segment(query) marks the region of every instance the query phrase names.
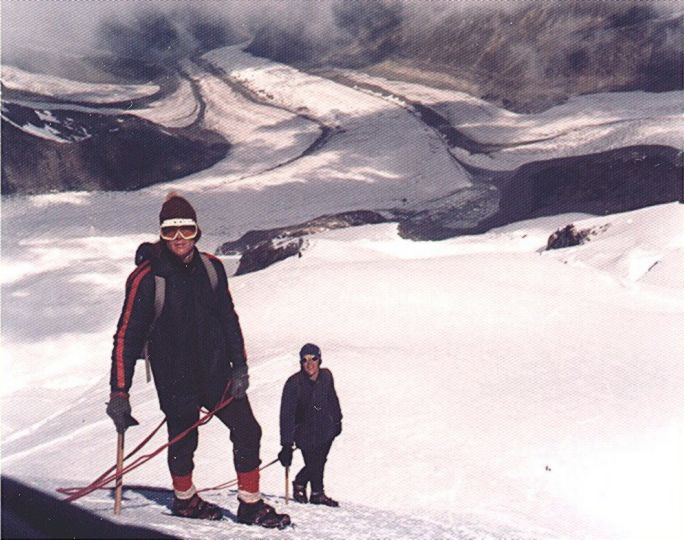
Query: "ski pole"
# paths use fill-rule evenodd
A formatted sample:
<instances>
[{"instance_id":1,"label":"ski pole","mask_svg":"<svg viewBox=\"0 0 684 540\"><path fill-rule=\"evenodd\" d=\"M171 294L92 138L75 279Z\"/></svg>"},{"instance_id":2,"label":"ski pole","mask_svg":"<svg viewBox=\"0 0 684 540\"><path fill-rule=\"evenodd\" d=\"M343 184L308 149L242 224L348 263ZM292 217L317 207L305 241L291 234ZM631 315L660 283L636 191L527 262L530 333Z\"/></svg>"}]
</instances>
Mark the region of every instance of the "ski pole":
<instances>
[{"instance_id":1,"label":"ski pole","mask_svg":"<svg viewBox=\"0 0 684 540\"><path fill-rule=\"evenodd\" d=\"M121 511L122 493L123 483L122 474L124 455L124 432L117 432L117 457L116 470L117 480L116 478L114 513L118 516Z\"/></svg>"},{"instance_id":2,"label":"ski pole","mask_svg":"<svg viewBox=\"0 0 684 540\"><path fill-rule=\"evenodd\" d=\"M289 466L285 467L285 504L287 505L289 502Z\"/></svg>"}]
</instances>

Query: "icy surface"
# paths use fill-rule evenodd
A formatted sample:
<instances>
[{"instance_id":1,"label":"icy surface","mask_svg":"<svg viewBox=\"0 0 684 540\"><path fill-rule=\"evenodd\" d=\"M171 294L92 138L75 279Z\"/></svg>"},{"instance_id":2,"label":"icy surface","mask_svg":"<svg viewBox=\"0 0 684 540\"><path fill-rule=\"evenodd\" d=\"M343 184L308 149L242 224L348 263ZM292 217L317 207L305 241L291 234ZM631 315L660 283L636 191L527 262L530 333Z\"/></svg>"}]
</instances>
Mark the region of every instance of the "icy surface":
<instances>
[{"instance_id":1,"label":"icy surface","mask_svg":"<svg viewBox=\"0 0 684 540\"><path fill-rule=\"evenodd\" d=\"M444 151L437 135L399 105L320 77L306 74L291 67L255 57L234 46L206 53L204 58L216 67L224 71L228 77L246 87L267 105L282 108L316 120L334 132L327 144L313 155L309 155L288 167L279 168L260 178L251 178L237 185L255 187L277 186L294 182L308 183L326 181L330 191L337 189L335 183L362 184L367 204L378 201L378 188L386 192L388 187L395 193L395 203L405 198L412 201L425 200L470 185L469 174Z\"/></svg>"},{"instance_id":2,"label":"icy surface","mask_svg":"<svg viewBox=\"0 0 684 540\"><path fill-rule=\"evenodd\" d=\"M406 100L429 106L445 117L453 127L479 143L504 146L504 148L482 154L473 155L456 148L453 153L468 164L495 170L512 170L528 162L606 151L627 146L648 144L667 145L677 148L682 147L684 127L684 92L678 91L658 93L634 92L589 95L573 97L565 103L536 114L519 114L511 112L464 93L432 88L422 85L390 80L358 73L344 72L351 80L381 88L387 96L400 96Z\"/></svg>"},{"instance_id":3,"label":"icy surface","mask_svg":"<svg viewBox=\"0 0 684 540\"><path fill-rule=\"evenodd\" d=\"M192 90L191 83L187 80L181 80L177 89L169 95L154 101L147 107L134 109L126 112L166 127L175 128L179 128L189 126L198 119L200 106Z\"/></svg>"},{"instance_id":4,"label":"icy surface","mask_svg":"<svg viewBox=\"0 0 684 540\"><path fill-rule=\"evenodd\" d=\"M49 75L28 72L13 66L2 65L2 82L5 87L12 90L18 90L69 100L102 104L130 100L134 100L153 95L159 91L159 86L151 83L138 85L99 84L74 81Z\"/></svg>"}]
</instances>

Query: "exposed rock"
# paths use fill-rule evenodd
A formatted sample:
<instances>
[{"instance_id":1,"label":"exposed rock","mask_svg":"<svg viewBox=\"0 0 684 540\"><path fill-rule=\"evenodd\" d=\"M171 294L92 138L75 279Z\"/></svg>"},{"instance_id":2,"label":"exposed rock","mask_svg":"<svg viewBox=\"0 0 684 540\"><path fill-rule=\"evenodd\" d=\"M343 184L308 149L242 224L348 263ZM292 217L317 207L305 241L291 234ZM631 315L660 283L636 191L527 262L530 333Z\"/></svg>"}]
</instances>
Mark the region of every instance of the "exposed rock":
<instances>
[{"instance_id":1,"label":"exposed rock","mask_svg":"<svg viewBox=\"0 0 684 540\"><path fill-rule=\"evenodd\" d=\"M502 188L500 213L494 218L493 226L523 219L574 212L603 215L627 211L653 205L676 201L684 202L684 172L682 151L670 147L660 146L634 146L593 154L556 159L525 164L516 170L511 180Z\"/></svg>"},{"instance_id":2,"label":"exposed rock","mask_svg":"<svg viewBox=\"0 0 684 540\"><path fill-rule=\"evenodd\" d=\"M493 185L479 185L459 190L451 195L436 200L426 204L422 204L400 220L399 225L399 234L405 238L417 240L439 240L477 231L480 224L497 213L500 205L500 191Z\"/></svg>"},{"instance_id":3,"label":"exposed rock","mask_svg":"<svg viewBox=\"0 0 684 540\"><path fill-rule=\"evenodd\" d=\"M122 115L118 116L62 110L40 111L4 102L2 114L2 194L21 193L33 194L54 191L83 190L130 190L181 177L209 167L227 155L229 145L222 137L210 131L167 129L134 116Z\"/></svg>"},{"instance_id":4,"label":"exposed rock","mask_svg":"<svg viewBox=\"0 0 684 540\"><path fill-rule=\"evenodd\" d=\"M241 275L260 270L265 268L277 262L298 254L301 256L301 251L304 245L304 238L290 238L286 239L276 239L260 243L246 250L242 254L238 268L234 275Z\"/></svg>"},{"instance_id":5,"label":"exposed rock","mask_svg":"<svg viewBox=\"0 0 684 540\"><path fill-rule=\"evenodd\" d=\"M240 263L235 275L244 274L265 268L273 263L298 254L301 256L302 250L305 246L303 237L313 234L330 230L362 225L382 223L396 219L392 214L385 214L373 211L351 211L338 214L321 216L301 224L268 230L249 231L238 240L224 243L215 252L220 255L241 255Z\"/></svg>"},{"instance_id":6,"label":"exposed rock","mask_svg":"<svg viewBox=\"0 0 684 540\"><path fill-rule=\"evenodd\" d=\"M594 154L547 160L525 164L513 172L498 176L499 187L485 183L468 188L410 210L408 215L400 216L399 231L403 237L419 240L437 240L467 234L476 234L517 221L551 215L574 212L601 215L617 213L674 201L684 202L684 172L682 152L674 148L661 146L636 146Z\"/></svg>"},{"instance_id":7,"label":"exposed rock","mask_svg":"<svg viewBox=\"0 0 684 540\"><path fill-rule=\"evenodd\" d=\"M547 242L546 250L559 249L581 245L591 240L591 237L597 236L605 231L610 227L610 223L605 224L597 227L581 229L577 229L574 224L570 224L558 230L551 234Z\"/></svg>"},{"instance_id":8,"label":"exposed rock","mask_svg":"<svg viewBox=\"0 0 684 540\"><path fill-rule=\"evenodd\" d=\"M548 239L546 250L559 249L580 245L586 241L591 231L588 229L579 230L575 228L574 224L570 224L565 227L554 232Z\"/></svg>"}]
</instances>

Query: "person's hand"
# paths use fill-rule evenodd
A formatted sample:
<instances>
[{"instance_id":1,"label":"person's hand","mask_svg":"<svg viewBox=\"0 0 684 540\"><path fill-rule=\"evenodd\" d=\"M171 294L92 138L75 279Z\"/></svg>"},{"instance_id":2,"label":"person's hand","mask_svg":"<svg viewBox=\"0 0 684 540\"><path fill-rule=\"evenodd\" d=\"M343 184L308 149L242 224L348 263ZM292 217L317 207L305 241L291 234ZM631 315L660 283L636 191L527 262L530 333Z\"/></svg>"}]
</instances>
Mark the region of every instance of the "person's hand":
<instances>
[{"instance_id":1,"label":"person's hand","mask_svg":"<svg viewBox=\"0 0 684 540\"><path fill-rule=\"evenodd\" d=\"M289 467L292 462L293 451L292 447L287 446L283 446L281 450L278 454L278 458L283 467Z\"/></svg>"},{"instance_id":2,"label":"person's hand","mask_svg":"<svg viewBox=\"0 0 684 540\"><path fill-rule=\"evenodd\" d=\"M242 399L246 396L246 392L249 386L249 378L247 366L234 368L231 385L231 396L236 399Z\"/></svg>"},{"instance_id":3,"label":"person's hand","mask_svg":"<svg viewBox=\"0 0 684 540\"><path fill-rule=\"evenodd\" d=\"M106 411L114 423L118 433L124 433L127 428L134 425L139 425L138 421L133 418L131 414L131 407L128 395L124 392L115 392L110 395L110 400L107 405Z\"/></svg>"}]
</instances>

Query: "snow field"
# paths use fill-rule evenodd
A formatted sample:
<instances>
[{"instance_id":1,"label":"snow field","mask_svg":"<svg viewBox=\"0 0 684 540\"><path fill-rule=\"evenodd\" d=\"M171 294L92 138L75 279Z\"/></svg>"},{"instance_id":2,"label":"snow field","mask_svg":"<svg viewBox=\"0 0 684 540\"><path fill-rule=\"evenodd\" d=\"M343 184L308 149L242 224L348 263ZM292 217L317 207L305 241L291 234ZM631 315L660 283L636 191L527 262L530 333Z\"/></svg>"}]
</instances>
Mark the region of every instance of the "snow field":
<instances>
[{"instance_id":1,"label":"snow field","mask_svg":"<svg viewBox=\"0 0 684 540\"><path fill-rule=\"evenodd\" d=\"M529 250L501 255L490 244L510 245L510 232L428 244L422 254L410 253L412 243L393 238L392 227L384 225L321 235L301 259L290 259L261 273L231 280L249 344L260 344L252 355L252 401L264 430L264 458L277 452L277 407L281 383L295 367L298 344L313 338L324 346L324 364L333 370L345 413L344 432L332 450L327 485L341 499L361 501L374 509L354 518L346 534L356 538L413 537L395 523L385 533L382 511L425 516L435 522L414 524L434 538L501 538L507 523L519 526L517 538L597 537L676 538L681 485L676 483L682 447L681 417L673 426L656 420L679 415L681 408L677 378L682 366L672 350L682 350L681 339L667 341L673 315L681 322L682 311L672 312L671 297L640 299L616 277L586 265L564 265L557 252L541 255ZM231 477L225 462L225 434L218 424L202 428L197 484L208 487ZM674 225L682 213L675 204L612 220L637 226L656 218ZM314 532L306 527L320 516L293 512L297 536L337 538L323 515ZM164 485L166 473L162 461L146 472L131 475L130 480ZM265 492L282 493L282 471L277 465L263 473ZM144 416L157 414L150 388L146 386L133 405ZM607 249L602 238L575 249L576 260ZM354 529L365 516L374 524L372 532ZM235 512L234 503L218 494L214 500ZM451 516L438 528L435 507ZM671 374L671 381L663 382L660 373ZM461 531L471 522L471 537ZM663 305L662 312L652 312L654 305ZM168 518L158 524L168 531ZM511 304L496 305L508 296Z\"/></svg>"},{"instance_id":2,"label":"snow field","mask_svg":"<svg viewBox=\"0 0 684 540\"><path fill-rule=\"evenodd\" d=\"M498 538L511 526L524 538L677 538L683 527L677 510L684 497L678 477L683 447L681 337L672 333L684 317L682 288L650 284L645 278L627 283L616 267L592 267L598 253L617 256L650 242L658 250L676 249L671 256L680 259L682 205L672 204L619 215L576 222L578 226L610 225L585 246L540 254L545 238L544 225L511 226L485 235L418 244L397 238L393 224L370 226L316 235L301 259L289 259L256 274L231 279L231 287L246 336L252 379L250 398L264 432L262 451L264 462L273 459L278 450L277 414L282 383L298 367L296 352L303 342L316 341L324 350L324 365L333 371L345 415L343 435L334 444L328 467L328 490L341 501L405 515L416 515L457 532L467 523ZM56 462L62 477L85 482L107 467L112 453L109 420L99 413L107 397L108 352L122 294L101 294L107 309L100 332L64 333L52 348L45 327L34 327L32 351L10 341L7 348L13 366L52 365L53 369L33 371L24 388L62 389L64 409L36 427L4 434L3 463L6 470L20 477L54 479ZM202 429L195 483L204 488L232 478L226 431L215 421ZM145 426L128 432L131 446L160 420L153 387L144 383L140 365L132 392L134 414ZM129 475L127 483L166 486L165 460L159 458ZM114 245L106 255L70 245L68 251L97 259L124 257L112 276L125 281L125 244ZM264 493L282 495L282 469L277 465L263 472ZM22 390L3 387L5 405L21 398ZM79 387L59 380L60 369L66 381L76 369L85 379ZM41 299L57 312L59 296ZM69 348L67 343L81 343L83 350ZM164 442L163 433L153 441L153 447Z\"/></svg>"},{"instance_id":3,"label":"snow field","mask_svg":"<svg viewBox=\"0 0 684 540\"><path fill-rule=\"evenodd\" d=\"M325 363L333 370L340 395L354 396L350 403L343 402L345 418L363 418L365 425L348 422L330 458L330 474L337 473L336 491L395 511L406 510L433 516L438 509L464 515L495 516L515 508L515 516L530 527L541 522L558 536L594 535L620 538L671 537L681 524L671 501L682 501L682 483L660 472L681 470L682 424L679 382L683 373L680 357L684 342L670 330L682 321L682 292L645 286L644 297L607 272L528 252L515 254L487 253L397 260L348 257L341 241L335 259L324 235L299 259L290 259L255 276L259 283L247 291L242 278L233 279L234 295L247 305L262 305L270 293L272 308L253 321L250 309L242 315L249 341L277 350L277 341L321 341ZM630 472L644 470L652 459L659 463L655 475ZM682 220L680 207L671 204L671 221ZM336 464L336 451L355 460ZM581 250L607 249L597 241ZM359 482L358 478L381 478L379 482ZM276 282L298 285L277 289ZM361 249L369 243L359 232ZM454 247L466 239L443 242ZM277 408L277 385L271 402Z\"/></svg>"}]
</instances>

